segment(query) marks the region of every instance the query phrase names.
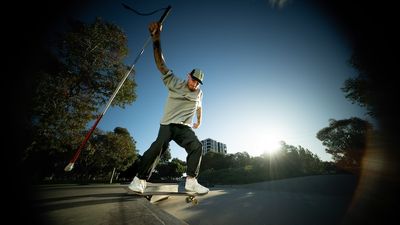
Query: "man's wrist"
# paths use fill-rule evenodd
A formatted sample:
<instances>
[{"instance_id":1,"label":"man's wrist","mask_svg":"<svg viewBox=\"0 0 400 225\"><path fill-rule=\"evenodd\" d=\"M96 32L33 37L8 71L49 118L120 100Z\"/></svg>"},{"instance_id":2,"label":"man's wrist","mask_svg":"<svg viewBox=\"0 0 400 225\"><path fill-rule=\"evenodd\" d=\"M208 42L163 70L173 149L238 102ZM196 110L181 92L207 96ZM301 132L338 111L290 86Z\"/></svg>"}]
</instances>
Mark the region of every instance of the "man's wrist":
<instances>
[{"instance_id":1,"label":"man's wrist","mask_svg":"<svg viewBox=\"0 0 400 225\"><path fill-rule=\"evenodd\" d=\"M154 40L153 38L153 47L156 49L160 49L161 43L160 45L160 40L158 39Z\"/></svg>"},{"instance_id":2,"label":"man's wrist","mask_svg":"<svg viewBox=\"0 0 400 225\"><path fill-rule=\"evenodd\" d=\"M153 41L159 41L160 39L160 35L151 35Z\"/></svg>"}]
</instances>

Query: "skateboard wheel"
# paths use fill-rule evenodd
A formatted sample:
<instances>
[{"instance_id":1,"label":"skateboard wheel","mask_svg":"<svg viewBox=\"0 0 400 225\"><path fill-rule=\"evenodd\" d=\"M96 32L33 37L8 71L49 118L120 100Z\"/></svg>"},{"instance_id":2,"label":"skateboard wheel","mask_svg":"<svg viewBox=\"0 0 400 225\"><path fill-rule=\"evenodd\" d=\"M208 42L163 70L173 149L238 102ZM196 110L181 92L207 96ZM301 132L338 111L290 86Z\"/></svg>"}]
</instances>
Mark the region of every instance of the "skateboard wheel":
<instances>
[{"instance_id":1,"label":"skateboard wheel","mask_svg":"<svg viewBox=\"0 0 400 225\"><path fill-rule=\"evenodd\" d=\"M189 197L186 197L186 202L189 203L192 201L191 197L187 196Z\"/></svg>"},{"instance_id":2,"label":"skateboard wheel","mask_svg":"<svg viewBox=\"0 0 400 225\"><path fill-rule=\"evenodd\" d=\"M192 199L192 203L193 205L197 205L198 204L198 200L196 199Z\"/></svg>"}]
</instances>

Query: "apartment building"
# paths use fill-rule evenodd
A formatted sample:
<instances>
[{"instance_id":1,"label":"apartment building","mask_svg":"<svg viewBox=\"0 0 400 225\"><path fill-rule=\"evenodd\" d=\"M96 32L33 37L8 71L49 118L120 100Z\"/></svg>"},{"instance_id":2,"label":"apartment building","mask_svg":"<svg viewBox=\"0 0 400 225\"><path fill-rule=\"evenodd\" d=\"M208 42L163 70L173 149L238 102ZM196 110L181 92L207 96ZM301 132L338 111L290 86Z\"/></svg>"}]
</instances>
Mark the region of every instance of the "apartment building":
<instances>
[{"instance_id":1,"label":"apartment building","mask_svg":"<svg viewBox=\"0 0 400 225\"><path fill-rule=\"evenodd\" d=\"M202 154L204 155L208 152L210 151L222 154L227 154L227 148L226 144L219 142L210 138L208 138L206 139L201 141L202 145L203 145L202 150Z\"/></svg>"}]
</instances>

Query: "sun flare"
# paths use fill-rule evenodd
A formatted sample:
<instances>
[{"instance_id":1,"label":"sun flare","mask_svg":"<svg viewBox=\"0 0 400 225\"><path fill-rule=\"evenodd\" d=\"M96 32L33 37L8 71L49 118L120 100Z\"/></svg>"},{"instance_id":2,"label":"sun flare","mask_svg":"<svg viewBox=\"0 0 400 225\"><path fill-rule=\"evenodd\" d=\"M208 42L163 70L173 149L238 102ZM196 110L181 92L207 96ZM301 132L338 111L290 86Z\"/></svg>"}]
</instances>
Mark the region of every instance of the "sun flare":
<instances>
[{"instance_id":1,"label":"sun flare","mask_svg":"<svg viewBox=\"0 0 400 225\"><path fill-rule=\"evenodd\" d=\"M279 138L275 137L272 137L268 138L267 136L264 143L265 145L264 150L265 148L265 153L272 154L273 154L278 151L278 150L280 147L280 142Z\"/></svg>"},{"instance_id":2,"label":"sun flare","mask_svg":"<svg viewBox=\"0 0 400 225\"><path fill-rule=\"evenodd\" d=\"M250 153L252 153L252 155L258 156L265 153L269 154L273 154L277 152L281 146L282 137L276 132L260 132L253 136L253 146L252 144Z\"/></svg>"}]
</instances>

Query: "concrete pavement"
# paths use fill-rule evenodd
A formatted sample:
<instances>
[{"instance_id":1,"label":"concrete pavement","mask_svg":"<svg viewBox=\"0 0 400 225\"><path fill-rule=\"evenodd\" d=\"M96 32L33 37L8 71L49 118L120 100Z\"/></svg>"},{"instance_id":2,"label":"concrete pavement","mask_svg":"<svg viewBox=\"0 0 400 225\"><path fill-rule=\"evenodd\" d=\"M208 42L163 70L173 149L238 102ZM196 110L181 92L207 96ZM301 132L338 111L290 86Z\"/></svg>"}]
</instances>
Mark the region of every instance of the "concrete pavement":
<instances>
[{"instance_id":1,"label":"concrete pavement","mask_svg":"<svg viewBox=\"0 0 400 225\"><path fill-rule=\"evenodd\" d=\"M178 204L184 202L184 196L171 196L168 200L153 204L144 198L127 194L125 190L126 185L69 185L37 186L32 190L35 194L32 199L33 211L29 211L41 220L39 224L61 224L65 225L86 224L151 224L235 224L347 224L367 224L372 219L382 224L386 217L378 217L374 211L364 209L380 209L390 213L394 211L385 207L385 198L378 201L374 195L370 195L360 191L362 187L355 177L350 175L328 175L326 176L318 176L302 177L244 185L215 186L209 194L199 198L200 204L194 207L189 204ZM10 205L5 204L7 210L20 213L20 217L11 216L13 223L17 221L26 216L27 211L23 209L10 209ZM374 183L369 182L370 189ZM365 215L366 211L371 213ZM376 202L380 203L375 206Z\"/></svg>"},{"instance_id":2,"label":"concrete pavement","mask_svg":"<svg viewBox=\"0 0 400 225\"><path fill-rule=\"evenodd\" d=\"M34 189L34 193L32 205L41 224L64 225L80 225L84 224L99 225L105 225L109 224L118 225L122 224L149 225L188 225L184 221L180 220L151 203L146 199L140 196L128 195L124 189L127 185L68 185L36 186Z\"/></svg>"}]
</instances>

